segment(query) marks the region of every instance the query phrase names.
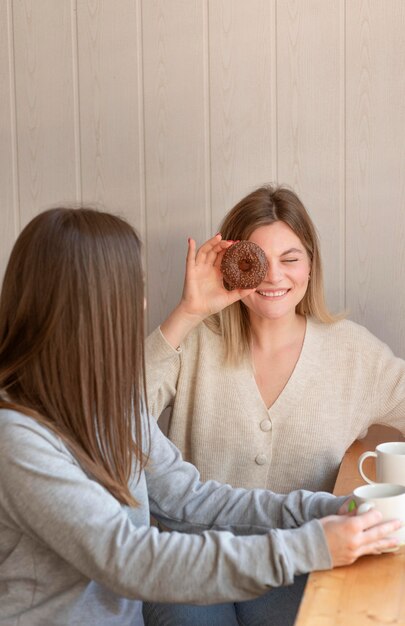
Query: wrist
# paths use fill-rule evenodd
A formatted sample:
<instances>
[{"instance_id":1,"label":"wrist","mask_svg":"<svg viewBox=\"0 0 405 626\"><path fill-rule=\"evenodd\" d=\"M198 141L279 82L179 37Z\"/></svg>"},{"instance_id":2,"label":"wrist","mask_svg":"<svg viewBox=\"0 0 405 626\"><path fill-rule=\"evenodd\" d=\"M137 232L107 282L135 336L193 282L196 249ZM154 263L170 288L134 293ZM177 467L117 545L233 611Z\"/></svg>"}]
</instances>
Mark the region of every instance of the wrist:
<instances>
[{"instance_id":1,"label":"wrist","mask_svg":"<svg viewBox=\"0 0 405 626\"><path fill-rule=\"evenodd\" d=\"M199 325L204 318L204 316L199 315L189 312L183 304L179 303L166 320L161 324L160 329L166 340L173 348L177 349L189 332Z\"/></svg>"},{"instance_id":2,"label":"wrist","mask_svg":"<svg viewBox=\"0 0 405 626\"><path fill-rule=\"evenodd\" d=\"M176 319L184 325L184 327L187 327L189 331L199 325L207 316L207 314L205 314L200 311L192 310L186 300L182 299L179 303L174 309L172 314L175 315Z\"/></svg>"}]
</instances>

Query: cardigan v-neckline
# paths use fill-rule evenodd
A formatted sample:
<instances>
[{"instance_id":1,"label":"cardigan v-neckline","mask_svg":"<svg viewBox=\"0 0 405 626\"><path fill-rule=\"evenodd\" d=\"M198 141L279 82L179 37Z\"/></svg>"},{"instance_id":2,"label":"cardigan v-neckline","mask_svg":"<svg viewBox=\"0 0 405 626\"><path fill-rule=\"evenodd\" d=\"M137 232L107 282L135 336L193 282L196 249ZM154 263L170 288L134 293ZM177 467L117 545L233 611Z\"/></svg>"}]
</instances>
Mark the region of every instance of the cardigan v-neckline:
<instances>
[{"instance_id":1,"label":"cardigan v-neckline","mask_svg":"<svg viewBox=\"0 0 405 626\"><path fill-rule=\"evenodd\" d=\"M301 372L308 366L308 358L311 348L313 333L313 322L307 316L305 333L300 353L291 374L282 390L273 403L267 408L255 379L252 363L247 357L245 361L245 366L235 371L236 384L243 402L248 402L251 408L252 401L265 412L270 417L277 412L278 406L281 402L284 406L286 402L293 395L295 403L297 400L297 395L298 387L297 382L301 377Z\"/></svg>"}]
</instances>

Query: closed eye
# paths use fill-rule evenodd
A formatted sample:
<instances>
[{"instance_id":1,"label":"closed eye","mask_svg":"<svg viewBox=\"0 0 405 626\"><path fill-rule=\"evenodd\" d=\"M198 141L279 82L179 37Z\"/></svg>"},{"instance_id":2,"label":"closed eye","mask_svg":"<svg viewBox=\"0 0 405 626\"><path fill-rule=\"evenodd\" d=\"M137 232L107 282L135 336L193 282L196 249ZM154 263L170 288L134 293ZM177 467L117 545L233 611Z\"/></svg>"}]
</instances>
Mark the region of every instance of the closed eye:
<instances>
[{"instance_id":1,"label":"closed eye","mask_svg":"<svg viewBox=\"0 0 405 626\"><path fill-rule=\"evenodd\" d=\"M285 259L281 262L287 263L291 263L296 262L300 259L295 258L293 259Z\"/></svg>"}]
</instances>

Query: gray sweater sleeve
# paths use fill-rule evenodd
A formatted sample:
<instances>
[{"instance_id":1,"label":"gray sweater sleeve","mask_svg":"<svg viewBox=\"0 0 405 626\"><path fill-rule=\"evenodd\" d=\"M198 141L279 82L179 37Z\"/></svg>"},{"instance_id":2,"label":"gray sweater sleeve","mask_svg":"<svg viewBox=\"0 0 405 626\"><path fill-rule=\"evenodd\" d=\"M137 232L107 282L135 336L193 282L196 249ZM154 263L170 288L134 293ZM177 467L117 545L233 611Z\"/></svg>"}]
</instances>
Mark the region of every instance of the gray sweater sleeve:
<instances>
[{"instance_id":1,"label":"gray sweater sleeve","mask_svg":"<svg viewBox=\"0 0 405 626\"><path fill-rule=\"evenodd\" d=\"M315 519L296 529L265 532L267 515L269 528L279 521L270 517L273 513L289 525L295 525L315 513L335 509L337 502L328 496L325 507L320 503L324 498L303 493L286 499L276 498L273 506L274 495L266 492L251 494L212 483L205 487L198 482L194 469L181 461L172 445L162 438L154 426L152 442L154 466L137 484L134 494L140 503L145 502L147 484L153 510L163 510L165 519L172 517L179 528L190 523L204 525L198 506L198 500L207 517L208 526L233 528L244 533L257 530L264 534L240 537L229 532L205 531L201 534L159 533L156 528L148 528L146 511L130 511L121 505L100 485L86 475L60 440L28 417L19 416L10 423L0 423L0 522L13 531L28 536L40 546L40 550L47 550L72 566L88 579L92 579L127 597L148 600L177 602L216 602L248 599L263 592L270 586L291 583L295 575L318 569L331 568L331 560L321 525ZM256 512L243 512L244 507L252 507ZM177 500L181 516L175 514ZM145 521L136 524L137 515ZM170 476L170 480L163 482L163 475Z\"/></svg>"},{"instance_id":2,"label":"gray sweater sleeve","mask_svg":"<svg viewBox=\"0 0 405 626\"><path fill-rule=\"evenodd\" d=\"M151 512L160 521L170 528L185 531L199 531L210 528L218 530L229 530L236 534L260 534L268 532L270 528L295 528L314 518L335 514L346 497L337 498L329 493L315 493L303 490L295 491L285 495L262 489L247 489L236 488L213 481L200 482L199 472L195 466L182 460L180 451L161 433L155 421L151 419L151 429L152 445L150 462L146 474Z\"/></svg>"}]
</instances>

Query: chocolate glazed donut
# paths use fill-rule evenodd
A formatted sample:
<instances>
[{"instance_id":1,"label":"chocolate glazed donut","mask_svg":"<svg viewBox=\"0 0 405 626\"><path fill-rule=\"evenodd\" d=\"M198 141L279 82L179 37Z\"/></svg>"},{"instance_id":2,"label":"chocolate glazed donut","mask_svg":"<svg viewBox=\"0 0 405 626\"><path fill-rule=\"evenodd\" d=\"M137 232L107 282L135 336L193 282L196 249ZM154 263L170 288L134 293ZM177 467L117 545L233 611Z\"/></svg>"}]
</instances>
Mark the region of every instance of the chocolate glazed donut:
<instances>
[{"instance_id":1,"label":"chocolate glazed donut","mask_svg":"<svg viewBox=\"0 0 405 626\"><path fill-rule=\"evenodd\" d=\"M267 272L268 264L264 251L255 243L243 240L232 245L225 251L220 268L224 276L224 285L227 290L256 288L262 282Z\"/></svg>"}]
</instances>

